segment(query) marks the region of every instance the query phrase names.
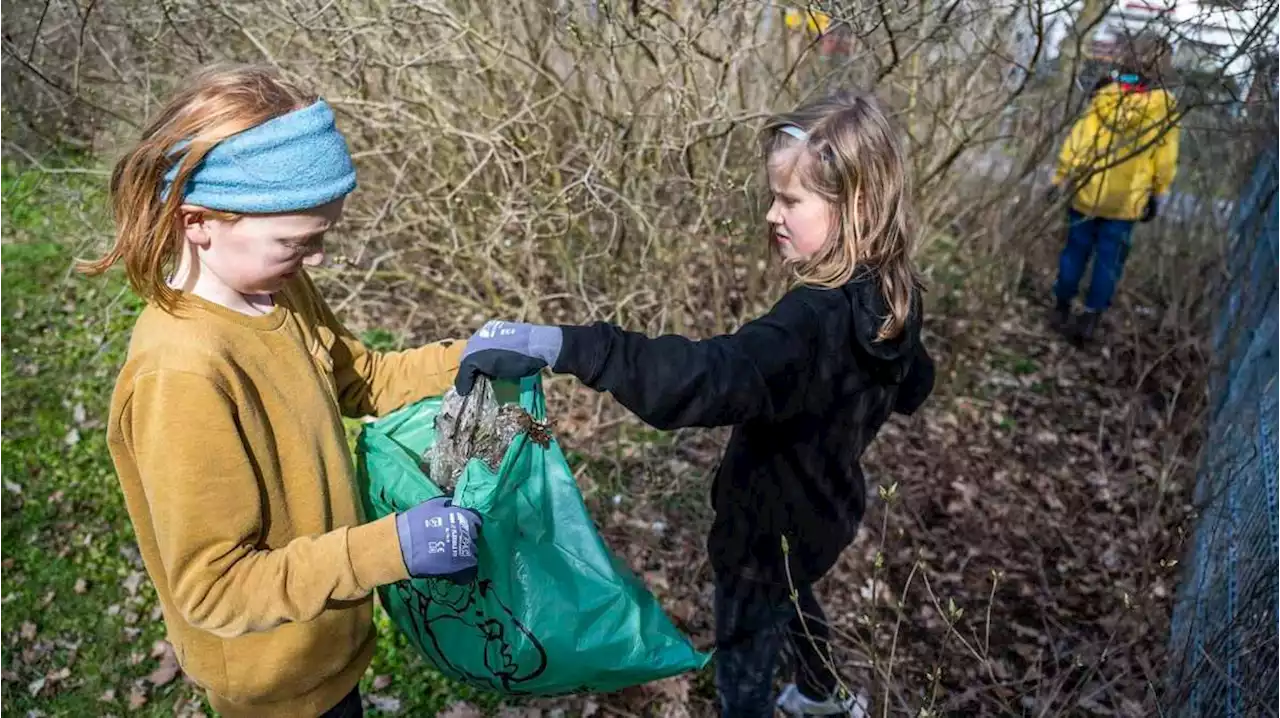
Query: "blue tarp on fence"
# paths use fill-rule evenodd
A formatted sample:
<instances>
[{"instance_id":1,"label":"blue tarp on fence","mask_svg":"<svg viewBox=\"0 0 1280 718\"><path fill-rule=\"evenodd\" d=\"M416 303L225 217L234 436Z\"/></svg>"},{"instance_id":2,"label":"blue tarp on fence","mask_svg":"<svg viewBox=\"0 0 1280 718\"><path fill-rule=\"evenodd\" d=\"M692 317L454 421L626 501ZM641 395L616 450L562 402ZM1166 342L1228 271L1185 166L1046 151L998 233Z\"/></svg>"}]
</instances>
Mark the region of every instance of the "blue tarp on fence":
<instances>
[{"instance_id":1,"label":"blue tarp on fence","mask_svg":"<svg viewBox=\"0 0 1280 718\"><path fill-rule=\"evenodd\" d=\"M1237 202L1228 257L1228 282L1213 339L1215 361L1206 447L1196 486L1195 505L1199 513L1185 564L1171 627L1170 715L1235 717L1273 715L1278 701L1277 649L1278 587L1277 467L1278 377L1278 295L1277 154L1274 142L1261 155Z\"/></svg>"}]
</instances>

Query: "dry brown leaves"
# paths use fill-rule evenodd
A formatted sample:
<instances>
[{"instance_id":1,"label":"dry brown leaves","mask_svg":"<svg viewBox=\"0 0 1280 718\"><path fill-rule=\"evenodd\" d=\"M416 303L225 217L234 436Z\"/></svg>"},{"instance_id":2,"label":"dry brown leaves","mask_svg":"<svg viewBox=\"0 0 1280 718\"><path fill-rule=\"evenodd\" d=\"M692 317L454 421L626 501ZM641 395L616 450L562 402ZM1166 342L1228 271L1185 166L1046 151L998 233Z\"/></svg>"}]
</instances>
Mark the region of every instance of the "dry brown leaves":
<instances>
[{"instance_id":1,"label":"dry brown leaves","mask_svg":"<svg viewBox=\"0 0 1280 718\"><path fill-rule=\"evenodd\" d=\"M1193 347L1154 366L1140 362L1160 356L1160 337L1114 323L1106 343L1082 352L1053 337L1040 321L1035 306L1022 300L992 318L970 349L945 356L946 365L968 364L977 380L959 395L936 401L919 418L889 425L867 457L868 474L882 486L898 483L896 500L873 504L857 549L849 552L826 585L829 603L847 608L837 622L850 646L878 656L878 697L899 708L910 694L936 697L933 708L967 714L998 715L1032 710L1043 715L1144 715L1153 709L1151 681L1158 676L1183 529L1189 515L1185 497L1198 440L1195 401L1164 411L1203 371ZM899 592L901 610L885 599L873 602L854 589L870 576ZM938 328L941 347L967 344L945 323ZM896 639L897 655L890 666L884 647ZM1123 333L1138 334L1147 345L1135 347ZM875 570L875 555L882 549L883 570Z\"/></svg>"}]
</instances>

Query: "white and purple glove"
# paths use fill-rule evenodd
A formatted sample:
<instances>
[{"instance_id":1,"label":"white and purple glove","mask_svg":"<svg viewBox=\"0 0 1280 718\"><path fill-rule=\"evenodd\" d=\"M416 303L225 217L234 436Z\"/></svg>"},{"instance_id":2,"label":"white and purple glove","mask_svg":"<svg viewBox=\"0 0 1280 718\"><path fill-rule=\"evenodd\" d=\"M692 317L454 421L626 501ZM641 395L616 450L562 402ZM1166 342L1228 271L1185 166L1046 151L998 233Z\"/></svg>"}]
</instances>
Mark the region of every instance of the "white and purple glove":
<instances>
[{"instance_id":1,"label":"white and purple glove","mask_svg":"<svg viewBox=\"0 0 1280 718\"><path fill-rule=\"evenodd\" d=\"M544 367L554 366L562 347L562 332L560 327L490 320L472 335L463 352L459 370L455 379L455 390L462 396L469 394L478 375L482 374L495 379L518 379L535 374Z\"/></svg>"},{"instance_id":2,"label":"white and purple glove","mask_svg":"<svg viewBox=\"0 0 1280 718\"><path fill-rule=\"evenodd\" d=\"M409 573L414 578L438 577L465 584L473 580L477 573L477 561L475 553L475 541L482 522L479 516L471 510L453 506L450 498L437 496L397 515L396 522L402 556Z\"/></svg>"}]
</instances>

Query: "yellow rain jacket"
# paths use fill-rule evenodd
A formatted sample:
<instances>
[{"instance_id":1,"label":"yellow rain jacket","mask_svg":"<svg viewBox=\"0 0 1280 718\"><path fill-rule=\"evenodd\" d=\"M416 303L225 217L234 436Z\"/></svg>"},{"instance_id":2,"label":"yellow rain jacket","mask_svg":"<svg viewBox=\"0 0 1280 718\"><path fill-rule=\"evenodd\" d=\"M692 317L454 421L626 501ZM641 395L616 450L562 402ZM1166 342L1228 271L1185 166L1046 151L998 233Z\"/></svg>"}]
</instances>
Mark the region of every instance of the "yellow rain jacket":
<instances>
[{"instance_id":1,"label":"yellow rain jacket","mask_svg":"<svg viewBox=\"0 0 1280 718\"><path fill-rule=\"evenodd\" d=\"M1060 185L1067 180L1079 184L1072 205L1078 211L1089 216L1125 220L1140 220L1150 197L1167 195L1176 173L1179 138L1172 94L1161 88L1148 89L1114 81L1098 90L1084 116L1076 122L1061 151L1053 183Z\"/></svg>"},{"instance_id":2,"label":"yellow rain jacket","mask_svg":"<svg viewBox=\"0 0 1280 718\"><path fill-rule=\"evenodd\" d=\"M793 8L784 10L784 20L786 27L792 30L797 30L803 27L810 33L819 34L825 33L831 24L831 17L825 13L812 9L798 10Z\"/></svg>"}]
</instances>

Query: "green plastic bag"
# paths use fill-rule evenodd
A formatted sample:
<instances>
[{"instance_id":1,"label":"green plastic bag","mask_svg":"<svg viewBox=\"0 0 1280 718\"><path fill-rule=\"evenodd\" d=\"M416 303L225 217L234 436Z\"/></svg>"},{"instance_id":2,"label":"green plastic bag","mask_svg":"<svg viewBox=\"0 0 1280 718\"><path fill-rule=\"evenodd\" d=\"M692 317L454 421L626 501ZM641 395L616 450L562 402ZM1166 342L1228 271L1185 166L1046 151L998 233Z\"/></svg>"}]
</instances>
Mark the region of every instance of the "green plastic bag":
<instances>
[{"instance_id":1,"label":"green plastic bag","mask_svg":"<svg viewBox=\"0 0 1280 718\"><path fill-rule=\"evenodd\" d=\"M467 684L507 695L547 696L581 692L607 692L703 668L711 656L697 651L669 620L654 597L605 546L592 523L568 463L554 439L544 448L521 432L510 444L495 475L481 459L469 460L454 491L455 504L477 511L485 521L476 547L480 573L473 583L461 587L443 579L410 580L379 588L379 597L395 625L440 672ZM434 421L442 406L441 398L427 398L364 426L357 443L359 482L370 521L442 494L421 468L420 459L435 437ZM500 402L515 401L537 421L545 420L546 409L539 376L515 384L493 383Z\"/></svg>"}]
</instances>

